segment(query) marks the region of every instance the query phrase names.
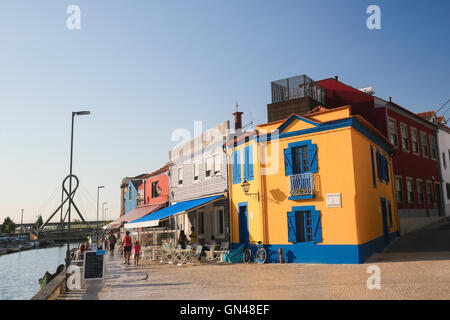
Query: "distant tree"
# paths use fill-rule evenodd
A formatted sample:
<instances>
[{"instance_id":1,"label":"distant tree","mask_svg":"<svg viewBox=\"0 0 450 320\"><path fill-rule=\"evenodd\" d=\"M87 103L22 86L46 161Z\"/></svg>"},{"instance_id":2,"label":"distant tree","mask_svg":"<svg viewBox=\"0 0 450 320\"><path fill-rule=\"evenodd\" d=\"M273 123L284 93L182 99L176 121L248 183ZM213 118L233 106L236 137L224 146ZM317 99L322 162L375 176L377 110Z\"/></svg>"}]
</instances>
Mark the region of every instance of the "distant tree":
<instances>
[{"instance_id":1,"label":"distant tree","mask_svg":"<svg viewBox=\"0 0 450 320\"><path fill-rule=\"evenodd\" d=\"M43 224L43 220L42 215L39 215L38 218L35 223L35 228L37 229Z\"/></svg>"},{"instance_id":2,"label":"distant tree","mask_svg":"<svg viewBox=\"0 0 450 320\"><path fill-rule=\"evenodd\" d=\"M13 233L15 230L16 226L15 224L9 216L5 218L3 223L1 227L1 231L5 233Z\"/></svg>"}]
</instances>

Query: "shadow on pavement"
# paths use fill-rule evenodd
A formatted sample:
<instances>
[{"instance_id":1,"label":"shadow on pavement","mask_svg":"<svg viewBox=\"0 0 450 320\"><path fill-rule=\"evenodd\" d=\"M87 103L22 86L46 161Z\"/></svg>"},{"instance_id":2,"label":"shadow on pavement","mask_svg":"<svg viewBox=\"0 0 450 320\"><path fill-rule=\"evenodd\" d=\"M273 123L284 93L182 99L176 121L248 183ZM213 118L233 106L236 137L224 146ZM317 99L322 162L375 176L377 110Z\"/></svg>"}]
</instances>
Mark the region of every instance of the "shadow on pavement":
<instances>
[{"instance_id":1,"label":"shadow on pavement","mask_svg":"<svg viewBox=\"0 0 450 320\"><path fill-rule=\"evenodd\" d=\"M374 255L367 260L366 263L380 262L397 262L414 261L437 260L450 260L450 219L446 218L431 225L425 227L412 233L404 235L396 240L382 253Z\"/></svg>"}]
</instances>

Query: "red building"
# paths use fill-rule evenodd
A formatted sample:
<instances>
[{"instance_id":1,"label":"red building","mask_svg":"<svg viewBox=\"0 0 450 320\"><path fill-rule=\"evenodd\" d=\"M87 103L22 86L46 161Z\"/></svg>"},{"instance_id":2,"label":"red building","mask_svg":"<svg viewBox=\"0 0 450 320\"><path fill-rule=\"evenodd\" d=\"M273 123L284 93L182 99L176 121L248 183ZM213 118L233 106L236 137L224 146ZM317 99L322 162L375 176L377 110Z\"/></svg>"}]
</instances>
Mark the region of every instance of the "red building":
<instances>
[{"instance_id":1,"label":"red building","mask_svg":"<svg viewBox=\"0 0 450 320\"><path fill-rule=\"evenodd\" d=\"M439 169L436 136L436 126L393 102L384 100L340 82L336 78L323 80L316 82L326 90L326 107L333 108L348 104L351 108L353 114L361 115L371 123L382 133L387 137L396 148L393 160L393 167L395 178L395 186L399 218L439 216L443 214L440 203L441 199L439 181Z\"/></svg>"},{"instance_id":2,"label":"red building","mask_svg":"<svg viewBox=\"0 0 450 320\"><path fill-rule=\"evenodd\" d=\"M169 179L168 175L169 167L165 166L147 175L143 179L144 204L168 204L169 200Z\"/></svg>"},{"instance_id":3,"label":"red building","mask_svg":"<svg viewBox=\"0 0 450 320\"><path fill-rule=\"evenodd\" d=\"M137 202L137 206L130 211L122 215L117 219L109 224L108 229L119 229L126 223L135 220L159 210L167 206L169 202L169 179L168 174L169 170L167 165L149 174L143 174L131 179L139 181L138 182L136 198ZM124 183L122 183L122 191L124 188ZM121 193L121 200L123 197L123 191ZM126 179L130 180L130 178L126 178Z\"/></svg>"}]
</instances>

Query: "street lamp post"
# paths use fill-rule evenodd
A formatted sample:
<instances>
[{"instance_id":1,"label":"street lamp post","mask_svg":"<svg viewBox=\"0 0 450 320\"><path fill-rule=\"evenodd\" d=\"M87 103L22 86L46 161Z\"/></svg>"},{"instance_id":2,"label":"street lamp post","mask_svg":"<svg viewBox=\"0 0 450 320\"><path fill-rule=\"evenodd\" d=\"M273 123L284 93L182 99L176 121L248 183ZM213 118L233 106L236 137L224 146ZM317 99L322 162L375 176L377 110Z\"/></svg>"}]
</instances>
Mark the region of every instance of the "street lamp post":
<instances>
[{"instance_id":1,"label":"street lamp post","mask_svg":"<svg viewBox=\"0 0 450 320\"><path fill-rule=\"evenodd\" d=\"M105 204L107 204L107 202L103 202L102 205L102 220L104 223L105 209Z\"/></svg>"},{"instance_id":2,"label":"street lamp post","mask_svg":"<svg viewBox=\"0 0 450 320\"><path fill-rule=\"evenodd\" d=\"M99 190L105 187L103 186L98 186L97 189L97 222L96 229L98 232L98 223L99 207Z\"/></svg>"},{"instance_id":3,"label":"street lamp post","mask_svg":"<svg viewBox=\"0 0 450 320\"><path fill-rule=\"evenodd\" d=\"M104 221L107 221L107 213L108 207L106 207L104 213Z\"/></svg>"},{"instance_id":4,"label":"street lamp post","mask_svg":"<svg viewBox=\"0 0 450 320\"><path fill-rule=\"evenodd\" d=\"M71 143L70 160L69 191L69 197L68 218L68 233L70 233L70 223L71 216L72 194L72 174L73 152L73 135L74 123L74 119L76 115L90 115L90 111L80 111L78 112L72 112L71 134ZM67 246L66 259L66 269L69 265L70 261L70 239L68 238Z\"/></svg>"}]
</instances>

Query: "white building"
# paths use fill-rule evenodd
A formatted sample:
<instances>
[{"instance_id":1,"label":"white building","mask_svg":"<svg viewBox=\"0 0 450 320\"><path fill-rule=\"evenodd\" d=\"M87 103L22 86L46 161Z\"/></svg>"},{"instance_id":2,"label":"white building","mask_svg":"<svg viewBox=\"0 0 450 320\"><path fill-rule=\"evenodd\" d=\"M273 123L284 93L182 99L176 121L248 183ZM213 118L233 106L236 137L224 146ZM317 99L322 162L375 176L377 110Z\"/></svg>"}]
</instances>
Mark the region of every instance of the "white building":
<instances>
[{"instance_id":1,"label":"white building","mask_svg":"<svg viewBox=\"0 0 450 320\"><path fill-rule=\"evenodd\" d=\"M440 179L442 188L443 208L446 216L450 216L450 129L447 125L447 122L444 116L438 117L434 111L428 111L430 112L419 113L418 115L425 119L438 125L437 136L438 150L439 154L440 174Z\"/></svg>"}]
</instances>

